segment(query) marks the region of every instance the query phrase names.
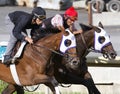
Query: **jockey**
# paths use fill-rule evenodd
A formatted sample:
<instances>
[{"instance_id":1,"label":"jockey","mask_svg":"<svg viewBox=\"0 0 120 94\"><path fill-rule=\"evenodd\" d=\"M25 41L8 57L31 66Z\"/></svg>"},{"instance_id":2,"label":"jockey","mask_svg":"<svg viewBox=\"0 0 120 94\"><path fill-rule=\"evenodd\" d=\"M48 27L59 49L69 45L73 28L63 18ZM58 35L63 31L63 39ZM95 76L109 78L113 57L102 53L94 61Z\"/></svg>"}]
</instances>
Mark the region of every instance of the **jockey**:
<instances>
[{"instance_id":1,"label":"jockey","mask_svg":"<svg viewBox=\"0 0 120 94\"><path fill-rule=\"evenodd\" d=\"M60 32L63 28L63 30L69 28L70 28L71 31L73 31L73 34L77 34L82 32L82 30L77 30L74 25L74 23L78 18L78 14L76 10L75 11L74 7L71 7L67 9L64 14L56 14L55 16L48 18L43 21L42 26L38 29L41 29L37 32L39 32L39 38L38 38L35 36L33 36L33 40L35 41L41 37L43 37L43 34L48 33L55 33ZM74 32L75 31L77 32Z\"/></svg>"},{"instance_id":2,"label":"jockey","mask_svg":"<svg viewBox=\"0 0 120 94\"><path fill-rule=\"evenodd\" d=\"M20 11L16 11L8 14L6 17L6 22L8 30L10 33L10 38L8 42L8 44L4 57L3 63L7 65L10 63L13 57L12 54L14 47L17 41L26 41L30 43L31 44L33 43L33 39L27 36L26 28L27 29L31 29L31 32L35 30L36 29L38 29L42 22L46 17L46 13L44 9L40 7L35 7L37 8L34 8L31 14L24 12ZM26 34L23 34L24 33Z\"/></svg>"}]
</instances>

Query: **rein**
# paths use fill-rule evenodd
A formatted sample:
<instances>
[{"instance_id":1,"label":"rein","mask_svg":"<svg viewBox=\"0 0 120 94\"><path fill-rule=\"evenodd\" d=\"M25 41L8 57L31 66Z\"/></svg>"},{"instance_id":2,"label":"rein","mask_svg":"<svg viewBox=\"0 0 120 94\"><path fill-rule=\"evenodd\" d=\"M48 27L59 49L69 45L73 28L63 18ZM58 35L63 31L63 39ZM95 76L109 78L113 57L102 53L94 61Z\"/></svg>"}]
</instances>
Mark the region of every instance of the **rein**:
<instances>
[{"instance_id":1,"label":"rein","mask_svg":"<svg viewBox=\"0 0 120 94\"><path fill-rule=\"evenodd\" d=\"M67 88L72 86L72 84L66 85L60 83L59 86Z\"/></svg>"},{"instance_id":2,"label":"rein","mask_svg":"<svg viewBox=\"0 0 120 94\"><path fill-rule=\"evenodd\" d=\"M87 50L86 50L84 55L81 57L85 57L85 56L87 53L88 52L92 51L90 50L92 49L88 49L87 44L84 37L82 33L80 33L82 40Z\"/></svg>"},{"instance_id":3,"label":"rein","mask_svg":"<svg viewBox=\"0 0 120 94\"><path fill-rule=\"evenodd\" d=\"M52 49L48 48L48 47L35 44L32 44L37 47L43 48L50 51L59 55L63 56L65 55ZM66 55L69 54L77 54L75 53L70 53L68 52L64 54L66 54Z\"/></svg>"},{"instance_id":4,"label":"rein","mask_svg":"<svg viewBox=\"0 0 120 94\"><path fill-rule=\"evenodd\" d=\"M89 51L89 50L86 43L85 39L82 33L80 34L83 42L87 50Z\"/></svg>"},{"instance_id":5,"label":"rein","mask_svg":"<svg viewBox=\"0 0 120 94\"><path fill-rule=\"evenodd\" d=\"M37 47L43 48L50 51L59 55L63 56L64 55L56 51L45 46L38 45L36 44L32 44Z\"/></svg>"},{"instance_id":6,"label":"rein","mask_svg":"<svg viewBox=\"0 0 120 94\"><path fill-rule=\"evenodd\" d=\"M84 55L83 54L83 58L85 56L87 52L91 52L102 53L98 51L93 48L94 47L89 48L88 49L87 44L84 37L82 33L80 33L82 40L87 50L86 51Z\"/></svg>"},{"instance_id":7,"label":"rein","mask_svg":"<svg viewBox=\"0 0 120 94\"><path fill-rule=\"evenodd\" d=\"M29 92L33 92L37 90L39 88L40 84L38 85L33 89L31 90L30 91L29 87L25 86L23 88L24 90Z\"/></svg>"}]
</instances>

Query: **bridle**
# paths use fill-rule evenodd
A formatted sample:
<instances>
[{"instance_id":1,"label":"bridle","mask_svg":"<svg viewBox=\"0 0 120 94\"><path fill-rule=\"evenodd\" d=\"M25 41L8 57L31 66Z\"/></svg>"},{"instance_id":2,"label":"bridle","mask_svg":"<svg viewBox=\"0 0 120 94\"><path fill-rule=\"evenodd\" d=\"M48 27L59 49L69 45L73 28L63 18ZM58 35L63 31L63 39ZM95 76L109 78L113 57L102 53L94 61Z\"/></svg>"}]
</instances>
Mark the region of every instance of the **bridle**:
<instances>
[{"instance_id":1,"label":"bridle","mask_svg":"<svg viewBox=\"0 0 120 94\"><path fill-rule=\"evenodd\" d=\"M81 57L85 57L85 55L89 52L102 53L103 55L103 57L107 59L108 57L110 59L108 54L106 53L108 52L103 53L102 52L97 50L93 47L89 48L88 47L83 34L82 33L80 34L83 42L87 50L86 50L84 55Z\"/></svg>"},{"instance_id":2,"label":"bridle","mask_svg":"<svg viewBox=\"0 0 120 94\"><path fill-rule=\"evenodd\" d=\"M63 56L64 54L54 50L42 45L33 44L33 46L34 46L48 50L59 55Z\"/></svg>"},{"instance_id":3,"label":"bridle","mask_svg":"<svg viewBox=\"0 0 120 94\"><path fill-rule=\"evenodd\" d=\"M95 51L95 49L93 47L89 48L88 47L84 36L83 33L80 33L80 34L82 41L85 46L86 50L83 56L82 54L82 57L85 57L88 52Z\"/></svg>"}]
</instances>

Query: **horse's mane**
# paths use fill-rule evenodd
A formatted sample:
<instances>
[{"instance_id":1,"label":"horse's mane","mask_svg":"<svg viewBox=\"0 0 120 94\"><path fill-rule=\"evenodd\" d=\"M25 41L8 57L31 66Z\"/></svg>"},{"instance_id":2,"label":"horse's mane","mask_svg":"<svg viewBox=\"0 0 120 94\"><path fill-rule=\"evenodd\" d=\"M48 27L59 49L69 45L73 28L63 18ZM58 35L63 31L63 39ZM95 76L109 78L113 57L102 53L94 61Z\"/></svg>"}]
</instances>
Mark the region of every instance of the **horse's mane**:
<instances>
[{"instance_id":1,"label":"horse's mane","mask_svg":"<svg viewBox=\"0 0 120 94\"><path fill-rule=\"evenodd\" d=\"M53 31L55 30L50 30L42 28L40 28L36 30L35 30L33 35L32 33L32 38L34 41L35 42L42 38L43 38L49 35L59 33L59 31L57 32Z\"/></svg>"},{"instance_id":2,"label":"horse's mane","mask_svg":"<svg viewBox=\"0 0 120 94\"><path fill-rule=\"evenodd\" d=\"M81 27L83 31L83 33L92 29L96 29L94 30L99 31L99 28L96 26L92 25L88 25L81 23L78 24L81 26ZM99 22L99 27L104 28L101 22Z\"/></svg>"},{"instance_id":3,"label":"horse's mane","mask_svg":"<svg viewBox=\"0 0 120 94\"><path fill-rule=\"evenodd\" d=\"M92 29L94 27L91 25L86 25L81 23L78 25L80 25L83 31L83 33L86 31L88 31Z\"/></svg>"}]
</instances>

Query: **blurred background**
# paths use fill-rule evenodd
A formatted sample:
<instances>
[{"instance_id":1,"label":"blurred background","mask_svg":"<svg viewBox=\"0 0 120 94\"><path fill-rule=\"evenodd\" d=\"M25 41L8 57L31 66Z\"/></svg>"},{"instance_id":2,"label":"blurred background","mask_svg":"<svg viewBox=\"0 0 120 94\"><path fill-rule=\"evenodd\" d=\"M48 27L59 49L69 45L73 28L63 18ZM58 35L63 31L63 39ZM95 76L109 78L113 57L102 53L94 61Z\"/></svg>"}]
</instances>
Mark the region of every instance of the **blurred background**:
<instances>
[{"instance_id":1,"label":"blurred background","mask_svg":"<svg viewBox=\"0 0 120 94\"><path fill-rule=\"evenodd\" d=\"M119 12L120 10L120 0L0 0L0 6L9 5L13 5L17 6L15 5L24 6L31 7L40 6L44 8L53 9L61 10L66 9L71 6L73 5L75 8L86 8L87 10L88 6L88 3L91 2L92 6L92 10L95 11L97 11L97 5L99 2L99 7L100 11L116 12Z\"/></svg>"}]
</instances>

